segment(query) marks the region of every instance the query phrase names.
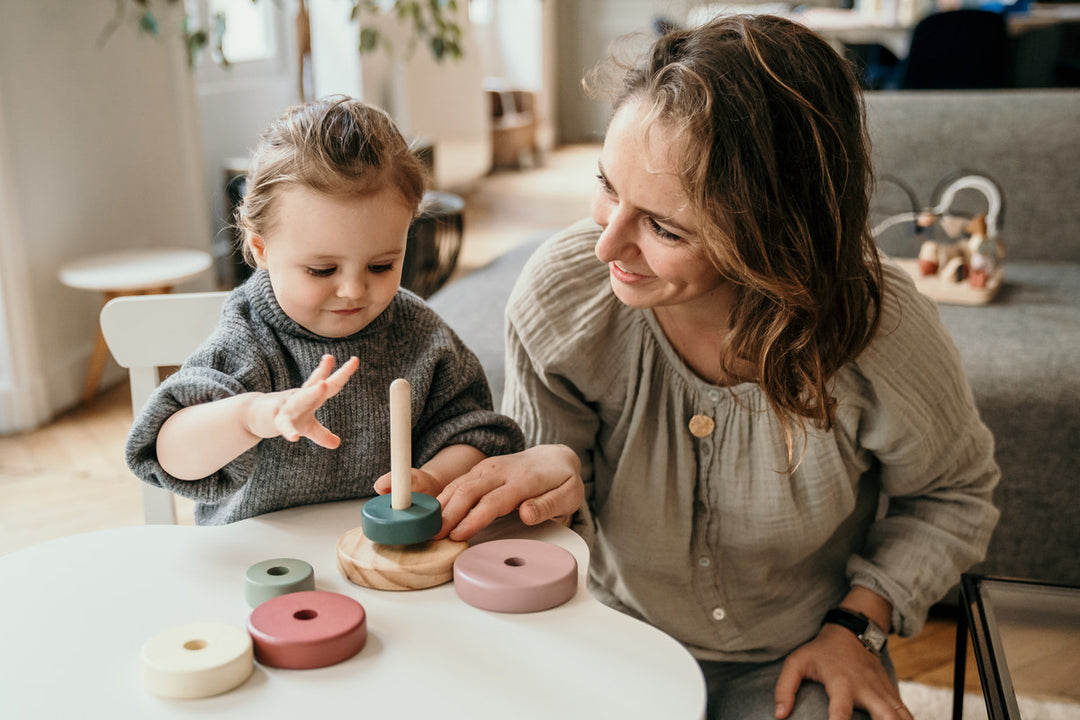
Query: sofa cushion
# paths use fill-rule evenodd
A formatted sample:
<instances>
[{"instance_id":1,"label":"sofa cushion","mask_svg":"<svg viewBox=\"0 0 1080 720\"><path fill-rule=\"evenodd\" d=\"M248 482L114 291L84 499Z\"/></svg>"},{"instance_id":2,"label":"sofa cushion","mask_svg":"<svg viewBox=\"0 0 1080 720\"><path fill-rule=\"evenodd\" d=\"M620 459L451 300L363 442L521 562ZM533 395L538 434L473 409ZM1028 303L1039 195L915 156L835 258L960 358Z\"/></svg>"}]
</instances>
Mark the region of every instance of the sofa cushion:
<instances>
[{"instance_id":1,"label":"sofa cushion","mask_svg":"<svg viewBox=\"0 0 1080 720\"><path fill-rule=\"evenodd\" d=\"M495 409L500 408L505 376L504 365L504 310L515 282L524 264L544 239L552 233L545 232L531 238L463 278L450 283L431 296L428 301L480 360L490 385Z\"/></svg>"}]
</instances>

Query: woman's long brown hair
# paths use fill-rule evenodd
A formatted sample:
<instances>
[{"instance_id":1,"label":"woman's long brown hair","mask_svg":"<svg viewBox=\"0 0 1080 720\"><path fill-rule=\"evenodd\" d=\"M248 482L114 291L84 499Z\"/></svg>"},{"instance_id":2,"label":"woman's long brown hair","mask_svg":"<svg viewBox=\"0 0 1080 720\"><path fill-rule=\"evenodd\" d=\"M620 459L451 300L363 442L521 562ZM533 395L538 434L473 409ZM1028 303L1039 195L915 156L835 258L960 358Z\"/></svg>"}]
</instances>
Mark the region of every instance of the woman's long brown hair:
<instances>
[{"instance_id":1,"label":"woman's long brown hair","mask_svg":"<svg viewBox=\"0 0 1080 720\"><path fill-rule=\"evenodd\" d=\"M869 231L868 210L872 171L862 95L851 66L822 39L801 25L771 16L740 16L718 19L702 27L669 33L655 43L646 59L628 71L613 105L617 108L629 100L646 102L657 126L677 133L682 153L673 160L702 223L703 253L737 289L722 366L730 376L748 360L759 383L785 430L790 471L797 465L793 433L808 421L820 429L831 429L837 407L828 383L836 371L857 356L872 338L879 324L882 284L879 256Z\"/></svg>"}]
</instances>

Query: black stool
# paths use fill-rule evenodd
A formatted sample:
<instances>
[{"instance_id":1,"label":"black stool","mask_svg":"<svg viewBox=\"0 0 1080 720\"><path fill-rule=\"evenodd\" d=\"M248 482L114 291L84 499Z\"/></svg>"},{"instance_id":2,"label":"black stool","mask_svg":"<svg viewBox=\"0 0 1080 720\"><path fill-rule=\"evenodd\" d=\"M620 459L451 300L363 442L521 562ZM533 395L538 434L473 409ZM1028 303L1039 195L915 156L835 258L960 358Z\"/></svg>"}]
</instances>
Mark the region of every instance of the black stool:
<instances>
[{"instance_id":1,"label":"black stool","mask_svg":"<svg viewBox=\"0 0 1080 720\"><path fill-rule=\"evenodd\" d=\"M401 284L426 299L443 286L456 267L463 240L464 199L450 192L428 191L424 196L420 212L410 227L402 272Z\"/></svg>"}]
</instances>

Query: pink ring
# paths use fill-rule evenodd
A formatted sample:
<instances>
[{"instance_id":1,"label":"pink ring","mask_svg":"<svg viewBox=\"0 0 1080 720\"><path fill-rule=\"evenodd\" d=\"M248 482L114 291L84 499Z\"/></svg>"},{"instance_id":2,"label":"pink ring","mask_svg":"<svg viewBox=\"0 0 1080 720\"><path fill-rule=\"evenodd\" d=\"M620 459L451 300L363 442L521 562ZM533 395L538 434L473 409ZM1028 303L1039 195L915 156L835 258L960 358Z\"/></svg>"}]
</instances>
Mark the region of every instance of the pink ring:
<instances>
[{"instance_id":1,"label":"pink ring","mask_svg":"<svg viewBox=\"0 0 1080 720\"><path fill-rule=\"evenodd\" d=\"M360 603L344 595L325 591L302 591L279 596L259 604L249 617L248 630L253 640L255 659L262 664L273 667L300 669L324 667L341 662L355 655L364 647L367 638L366 613Z\"/></svg>"}]
</instances>

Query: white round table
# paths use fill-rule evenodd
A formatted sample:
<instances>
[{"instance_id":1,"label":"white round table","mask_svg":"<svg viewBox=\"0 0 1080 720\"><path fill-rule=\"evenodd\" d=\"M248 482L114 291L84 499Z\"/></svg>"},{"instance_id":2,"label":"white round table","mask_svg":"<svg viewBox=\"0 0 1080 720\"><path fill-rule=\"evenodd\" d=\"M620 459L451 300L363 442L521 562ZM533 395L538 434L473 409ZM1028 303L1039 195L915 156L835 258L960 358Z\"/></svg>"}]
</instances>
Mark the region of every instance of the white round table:
<instances>
[{"instance_id":1,"label":"white round table","mask_svg":"<svg viewBox=\"0 0 1080 720\"><path fill-rule=\"evenodd\" d=\"M66 286L79 289L97 291L103 294L103 303L123 295L162 294L170 292L175 285L198 276L212 266L212 256L206 251L188 248L146 248L103 253L80 258L65 264L59 269L59 279ZM108 349L99 328L87 372L82 398L84 402L93 398L108 354Z\"/></svg>"}]
</instances>

